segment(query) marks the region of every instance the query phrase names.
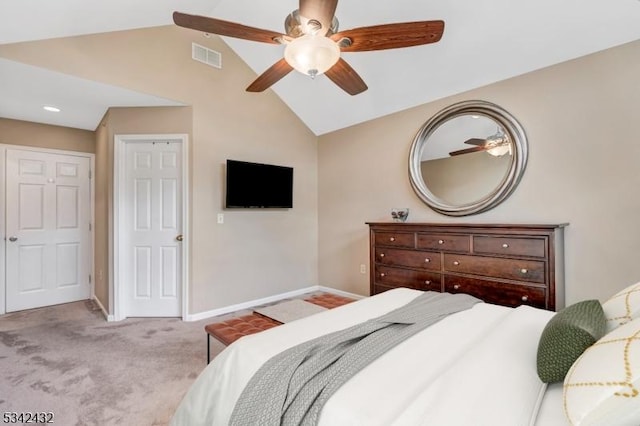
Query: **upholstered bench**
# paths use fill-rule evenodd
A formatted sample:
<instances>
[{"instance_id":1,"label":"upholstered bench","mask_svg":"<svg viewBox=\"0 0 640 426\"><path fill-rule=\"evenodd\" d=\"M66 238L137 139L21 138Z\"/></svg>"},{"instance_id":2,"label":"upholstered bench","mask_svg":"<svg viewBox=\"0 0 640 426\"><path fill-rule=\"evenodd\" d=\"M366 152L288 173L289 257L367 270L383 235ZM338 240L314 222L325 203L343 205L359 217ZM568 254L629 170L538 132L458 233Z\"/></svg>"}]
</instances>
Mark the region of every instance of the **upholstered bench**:
<instances>
[{"instance_id":1,"label":"upholstered bench","mask_svg":"<svg viewBox=\"0 0 640 426\"><path fill-rule=\"evenodd\" d=\"M349 303L354 301L354 299L333 294L329 293L325 293L314 296L304 299L308 302L330 309Z\"/></svg>"},{"instance_id":2,"label":"upholstered bench","mask_svg":"<svg viewBox=\"0 0 640 426\"><path fill-rule=\"evenodd\" d=\"M205 330L207 334L207 363L210 363L210 337L214 337L226 346L232 343L241 337L259 332L282 324L282 323L254 312L253 313L206 325ZM354 299L327 293L324 293L304 299L308 302L330 309L352 302Z\"/></svg>"}]
</instances>

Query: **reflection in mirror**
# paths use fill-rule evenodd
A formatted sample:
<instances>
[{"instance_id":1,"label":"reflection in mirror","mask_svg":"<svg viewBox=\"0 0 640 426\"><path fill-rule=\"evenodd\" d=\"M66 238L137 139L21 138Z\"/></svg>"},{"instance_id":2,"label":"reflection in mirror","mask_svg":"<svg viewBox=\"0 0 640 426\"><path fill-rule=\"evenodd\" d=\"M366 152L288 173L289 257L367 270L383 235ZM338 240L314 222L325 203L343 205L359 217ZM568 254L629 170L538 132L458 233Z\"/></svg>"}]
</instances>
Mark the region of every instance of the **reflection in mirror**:
<instances>
[{"instance_id":1,"label":"reflection in mirror","mask_svg":"<svg viewBox=\"0 0 640 426\"><path fill-rule=\"evenodd\" d=\"M421 157L421 172L423 180L428 183L430 191L437 197L448 203L458 205L476 202L497 187L507 174L511 161L512 145L502 126L489 117L481 115L460 115L445 122L436 128L429 138L429 143L424 146Z\"/></svg>"},{"instance_id":2,"label":"reflection in mirror","mask_svg":"<svg viewBox=\"0 0 640 426\"><path fill-rule=\"evenodd\" d=\"M526 166L527 152L526 136L520 124L507 112L498 106L485 101L466 101L446 107L425 123L415 137L411 150L409 161L411 184L420 198L433 209L446 215L461 216L482 212L498 205L514 190Z\"/></svg>"}]
</instances>

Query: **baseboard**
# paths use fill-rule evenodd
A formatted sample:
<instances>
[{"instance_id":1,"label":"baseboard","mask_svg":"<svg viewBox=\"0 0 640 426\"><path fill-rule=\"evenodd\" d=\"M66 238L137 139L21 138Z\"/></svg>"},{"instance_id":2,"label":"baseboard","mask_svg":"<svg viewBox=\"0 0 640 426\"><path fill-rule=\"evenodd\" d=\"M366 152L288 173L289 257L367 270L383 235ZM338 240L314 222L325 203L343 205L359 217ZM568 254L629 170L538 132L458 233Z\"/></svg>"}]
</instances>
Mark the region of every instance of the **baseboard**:
<instances>
[{"instance_id":1,"label":"baseboard","mask_svg":"<svg viewBox=\"0 0 640 426\"><path fill-rule=\"evenodd\" d=\"M315 291L320 291L320 286L312 286L305 288L275 295L238 304L198 313L189 315L188 314L185 320L188 321L196 321L237 311L252 308L256 306L262 305L279 301L285 299L298 296Z\"/></svg>"},{"instance_id":2,"label":"baseboard","mask_svg":"<svg viewBox=\"0 0 640 426\"><path fill-rule=\"evenodd\" d=\"M319 291L330 293L341 296L356 299L361 299L367 297L367 296L360 295L340 290L329 287L322 286L318 286Z\"/></svg>"},{"instance_id":3,"label":"baseboard","mask_svg":"<svg viewBox=\"0 0 640 426\"><path fill-rule=\"evenodd\" d=\"M98 306L101 310L103 314L103 315L108 322L112 322L115 321L115 317L112 315L108 314L107 310L104 307L98 298L94 296L92 299Z\"/></svg>"},{"instance_id":4,"label":"baseboard","mask_svg":"<svg viewBox=\"0 0 640 426\"><path fill-rule=\"evenodd\" d=\"M329 287L316 285L297 290L279 294L234 305L189 315L185 317L184 321L197 321L234 312L247 309L266 304L280 301L281 300L298 296L313 292L320 291L355 299L361 299L367 296L358 295Z\"/></svg>"}]
</instances>

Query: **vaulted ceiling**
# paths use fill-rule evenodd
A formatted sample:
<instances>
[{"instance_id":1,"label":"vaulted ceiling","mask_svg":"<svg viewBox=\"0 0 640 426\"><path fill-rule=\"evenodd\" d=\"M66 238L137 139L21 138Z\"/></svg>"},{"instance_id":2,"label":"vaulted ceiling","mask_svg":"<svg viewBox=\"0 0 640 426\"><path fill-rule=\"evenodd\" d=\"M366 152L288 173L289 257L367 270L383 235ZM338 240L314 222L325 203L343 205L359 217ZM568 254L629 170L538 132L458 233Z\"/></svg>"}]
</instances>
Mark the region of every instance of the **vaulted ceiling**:
<instances>
[{"instance_id":1,"label":"vaulted ceiling","mask_svg":"<svg viewBox=\"0 0 640 426\"><path fill-rule=\"evenodd\" d=\"M370 89L356 96L348 95L322 75L315 79L293 72L270 88L318 135L598 51L640 39L640 0L567 0L563 1L541 0L530 2L506 0L462 1L440 0L340 0L336 13L341 30L387 23L439 19L446 22L444 34L440 42L430 45L374 52L343 53L343 57L360 74ZM285 17L299 6L297 0L113 0L100 2L83 0L22 0L0 4L0 44L171 24L173 10L225 19L260 28L282 32ZM94 130L107 106L177 105L174 101L64 75L0 59L0 116ZM283 46L224 38L231 48L259 75L282 57ZM21 81L32 87L46 86L55 93L48 93L48 100L56 97L75 104L77 112L53 122L51 117L33 111L42 107L42 90L15 90ZM92 99L84 98L88 85L92 87ZM51 78L65 84L50 85Z\"/></svg>"}]
</instances>

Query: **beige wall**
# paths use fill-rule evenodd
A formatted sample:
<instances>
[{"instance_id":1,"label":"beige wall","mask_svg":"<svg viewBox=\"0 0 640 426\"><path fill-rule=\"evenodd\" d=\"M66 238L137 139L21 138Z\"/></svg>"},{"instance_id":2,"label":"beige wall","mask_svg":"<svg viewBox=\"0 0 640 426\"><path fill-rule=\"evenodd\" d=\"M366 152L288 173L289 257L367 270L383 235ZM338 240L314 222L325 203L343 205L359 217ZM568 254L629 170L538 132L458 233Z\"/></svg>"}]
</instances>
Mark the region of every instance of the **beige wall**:
<instances>
[{"instance_id":1,"label":"beige wall","mask_svg":"<svg viewBox=\"0 0 640 426\"><path fill-rule=\"evenodd\" d=\"M91 131L30 122L10 119L0 117L0 143L8 144L29 146L43 148L95 153L95 134Z\"/></svg>"},{"instance_id":2,"label":"beige wall","mask_svg":"<svg viewBox=\"0 0 640 426\"><path fill-rule=\"evenodd\" d=\"M108 228L109 212L108 208L109 196L111 192L109 183L111 172L109 161L109 136L107 126L109 112L108 110L95 132L95 162L96 168L94 176L94 183L96 190L94 201L95 205L94 210L95 219L94 234L94 269L95 273L94 284L95 295L107 311L110 311L109 288L108 249Z\"/></svg>"},{"instance_id":3,"label":"beige wall","mask_svg":"<svg viewBox=\"0 0 640 426\"><path fill-rule=\"evenodd\" d=\"M111 311L110 297L112 297L109 284L111 276L109 258L109 253L112 249L112 241L109 237L112 233L113 225L112 221L113 201L114 139L115 135L146 134L186 134L190 139L192 132L192 107L155 107L121 108L115 107L108 110L96 131L96 186L103 189L96 194L95 265L95 294L102 304Z\"/></svg>"},{"instance_id":4,"label":"beige wall","mask_svg":"<svg viewBox=\"0 0 640 426\"><path fill-rule=\"evenodd\" d=\"M359 273L359 264L368 264L368 231L365 221L389 220L389 210L394 207L410 207L409 221L417 222L464 222L571 223L565 230L567 303L586 298L607 298L618 290L640 279L640 228L637 220L640 209L640 119L640 86L637 79L640 74L640 40L626 45L528 74L322 136L319 142L319 271L321 284L368 295L369 277ZM523 125L529 139L529 162L519 187L503 204L486 213L459 219L439 215L420 202L409 185L407 158L413 137L424 122L443 107L455 102L470 99L483 99L500 105L512 113Z\"/></svg>"},{"instance_id":5,"label":"beige wall","mask_svg":"<svg viewBox=\"0 0 640 426\"><path fill-rule=\"evenodd\" d=\"M422 177L428 188L434 195L448 203L453 203L459 205L475 202L488 195L503 181L509 169L511 160L511 155L493 156L484 151L466 154L429 160L421 162L421 171Z\"/></svg>"},{"instance_id":6,"label":"beige wall","mask_svg":"<svg viewBox=\"0 0 640 426\"><path fill-rule=\"evenodd\" d=\"M196 313L317 284L317 139L271 90L257 95L243 91L257 76L218 37L204 38L201 33L172 26L118 32L0 46L0 56L94 80L180 101L192 107L191 173L192 177L191 204L191 234L186 236L191 245L190 313ZM223 210L223 165L227 158L294 166L294 208L287 210ZM191 42L207 46L222 53L222 71L191 60ZM107 126L118 127L107 134L142 130L136 123L116 120L111 109L106 121ZM98 150L109 157L111 140L98 140ZM162 121L156 121L157 126L144 127L144 132L160 132ZM225 224L217 225L215 219L218 212L225 212ZM105 200L99 201L104 212Z\"/></svg>"}]
</instances>

